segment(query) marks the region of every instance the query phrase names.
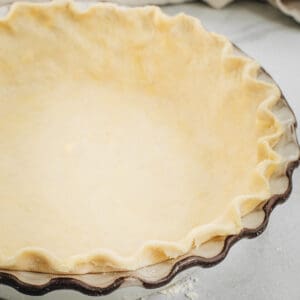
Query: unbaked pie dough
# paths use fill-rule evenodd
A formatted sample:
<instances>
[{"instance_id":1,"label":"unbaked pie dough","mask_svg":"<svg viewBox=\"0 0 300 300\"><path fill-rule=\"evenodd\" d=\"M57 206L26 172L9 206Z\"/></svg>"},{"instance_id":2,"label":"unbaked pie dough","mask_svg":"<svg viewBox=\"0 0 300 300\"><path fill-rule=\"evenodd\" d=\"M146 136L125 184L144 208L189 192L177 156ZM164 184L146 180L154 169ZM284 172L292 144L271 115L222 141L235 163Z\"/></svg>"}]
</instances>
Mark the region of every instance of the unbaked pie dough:
<instances>
[{"instance_id":1,"label":"unbaked pie dough","mask_svg":"<svg viewBox=\"0 0 300 300\"><path fill-rule=\"evenodd\" d=\"M269 179L280 163L281 157L272 149L282 133L281 126L269 109L280 99L280 91L276 86L257 80L259 67L254 61L234 54L232 45L225 37L206 31L196 19L181 14L174 17L166 16L156 7L124 8L109 4L99 4L81 12L73 2L55 2L45 4L15 4L0 25L0 268L59 273L82 273L112 270L130 270L179 256L213 237L237 234L242 228L241 217L270 197Z\"/></svg>"}]
</instances>

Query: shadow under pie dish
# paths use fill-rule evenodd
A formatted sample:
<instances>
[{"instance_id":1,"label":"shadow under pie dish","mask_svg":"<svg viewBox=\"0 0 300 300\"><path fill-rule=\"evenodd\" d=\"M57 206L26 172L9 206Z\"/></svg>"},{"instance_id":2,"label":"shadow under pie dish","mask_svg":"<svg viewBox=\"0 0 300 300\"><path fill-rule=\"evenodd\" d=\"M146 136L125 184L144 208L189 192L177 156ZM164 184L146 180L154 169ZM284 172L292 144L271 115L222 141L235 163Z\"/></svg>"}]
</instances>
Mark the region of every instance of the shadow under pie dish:
<instances>
[{"instance_id":1,"label":"shadow under pie dish","mask_svg":"<svg viewBox=\"0 0 300 300\"><path fill-rule=\"evenodd\" d=\"M30 271L58 274L77 274L116 271L143 273L139 268L171 259L171 264L180 263L183 255L190 255L211 239L216 238L222 242L229 236L239 234L244 227L242 217L259 210L274 195L284 196L291 185L285 174L291 171L300 156L294 131L295 121L279 90L268 78L257 78L262 71L254 61L238 54L226 38L206 31L195 19L182 15L167 17L154 7L127 9L107 4L99 4L85 11L80 10L71 2L43 4L16 4L0 24L0 43L5 46L0 53L2 65L0 72L1 154L0 224L0 267L7 270ZM120 273L120 279L128 273Z\"/></svg>"}]
</instances>

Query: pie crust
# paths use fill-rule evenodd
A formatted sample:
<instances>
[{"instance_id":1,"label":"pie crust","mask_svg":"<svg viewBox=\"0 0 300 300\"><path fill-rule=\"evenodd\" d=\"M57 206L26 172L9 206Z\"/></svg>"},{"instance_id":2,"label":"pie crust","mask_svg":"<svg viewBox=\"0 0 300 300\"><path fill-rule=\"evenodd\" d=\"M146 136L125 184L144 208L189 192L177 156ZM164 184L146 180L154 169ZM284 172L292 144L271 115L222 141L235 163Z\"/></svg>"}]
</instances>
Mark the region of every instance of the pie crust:
<instances>
[{"instance_id":1,"label":"pie crust","mask_svg":"<svg viewBox=\"0 0 300 300\"><path fill-rule=\"evenodd\" d=\"M241 218L271 197L269 180L279 167L283 157L273 149L282 134L282 126L270 109L280 98L280 91L275 85L258 80L259 65L251 59L236 55L230 42L225 37L206 31L196 19L182 14L172 17L166 16L157 7L125 8L110 4L96 4L84 12L71 2L53 2L45 4L18 3L13 6L6 18L0 21L0 178L0 267L4 269L73 274L117 270L131 270L179 256L217 236L226 236L239 233L242 228Z\"/></svg>"}]
</instances>

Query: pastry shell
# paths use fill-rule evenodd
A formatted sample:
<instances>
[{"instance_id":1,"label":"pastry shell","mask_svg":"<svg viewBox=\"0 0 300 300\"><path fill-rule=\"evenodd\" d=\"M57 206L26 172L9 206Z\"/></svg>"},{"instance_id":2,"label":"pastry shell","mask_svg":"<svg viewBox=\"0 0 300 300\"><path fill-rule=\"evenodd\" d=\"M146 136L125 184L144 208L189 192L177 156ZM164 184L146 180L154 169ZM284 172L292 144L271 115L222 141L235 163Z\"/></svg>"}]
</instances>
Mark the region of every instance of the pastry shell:
<instances>
[{"instance_id":1,"label":"pastry shell","mask_svg":"<svg viewBox=\"0 0 300 300\"><path fill-rule=\"evenodd\" d=\"M271 213L275 206L287 199L292 189L292 177L293 171L299 163L300 155L299 146L295 132L296 128L296 118L283 95L281 94L280 100L272 108L272 112L280 122L283 131L277 144L274 150L281 155L283 159L280 167L270 180L272 195L268 200L263 202L254 210L242 218L242 223L244 228L239 234L225 237L215 237L198 247L190 251L185 255L156 264L132 271L116 272L105 272L93 274L77 275L57 275L53 274L13 271L6 271L4 270L0 272L0 282L13 287L23 293L31 295L43 295L53 290L62 289L73 289L89 295L102 295L110 293L120 287L127 286L142 286L146 288L157 288L169 283L177 274L193 266L211 267L217 264L223 260L232 246L238 241L243 238L252 238L257 236L263 232L267 225ZM273 79L270 76L265 70L260 69L258 78L264 81L274 83ZM235 52L239 55L246 56L241 50L235 47Z\"/></svg>"}]
</instances>

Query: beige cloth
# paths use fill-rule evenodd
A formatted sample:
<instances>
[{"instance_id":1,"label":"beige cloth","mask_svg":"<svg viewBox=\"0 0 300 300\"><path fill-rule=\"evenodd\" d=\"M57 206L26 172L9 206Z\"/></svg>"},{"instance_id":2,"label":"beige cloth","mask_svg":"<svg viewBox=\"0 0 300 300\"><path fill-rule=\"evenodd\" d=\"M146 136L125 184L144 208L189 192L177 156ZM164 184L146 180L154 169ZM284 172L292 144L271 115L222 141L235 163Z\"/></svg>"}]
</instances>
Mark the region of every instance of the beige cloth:
<instances>
[{"instance_id":1,"label":"beige cloth","mask_svg":"<svg viewBox=\"0 0 300 300\"><path fill-rule=\"evenodd\" d=\"M282 11L283 13L292 17L298 22L300 22L300 0L267 0L268 2ZM175 3L186 2L186 0L111 0L122 4L131 5L140 4L138 5L151 4L155 4L159 5L160 4ZM221 8L234 1L235 0L203 0L203 3L204 2L215 8Z\"/></svg>"}]
</instances>

